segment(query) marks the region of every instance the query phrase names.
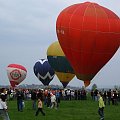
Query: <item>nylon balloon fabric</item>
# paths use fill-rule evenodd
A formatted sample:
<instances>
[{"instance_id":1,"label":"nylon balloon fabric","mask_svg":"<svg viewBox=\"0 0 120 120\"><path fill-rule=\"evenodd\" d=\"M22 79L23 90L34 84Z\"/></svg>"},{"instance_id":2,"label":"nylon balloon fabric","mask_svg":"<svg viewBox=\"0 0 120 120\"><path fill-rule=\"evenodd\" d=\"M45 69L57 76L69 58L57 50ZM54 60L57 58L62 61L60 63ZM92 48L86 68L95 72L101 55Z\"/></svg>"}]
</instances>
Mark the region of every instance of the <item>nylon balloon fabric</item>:
<instances>
[{"instance_id":1,"label":"nylon balloon fabric","mask_svg":"<svg viewBox=\"0 0 120 120\"><path fill-rule=\"evenodd\" d=\"M34 73L39 80L44 84L42 85L47 85L48 86L50 82L51 82L54 77L55 72L54 71L50 65L48 61L49 60L43 59L39 59L41 60L38 60L35 64L33 68L34 72Z\"/></svg>"},{"instance_id":2,"label":"nylon balloon fabric","mask_svg":"<svg viewBox=\"0 0 120 120\"><path fill-rule=\"evenodd\" d=\"M113 12L107 8L104 7L96 3L88 2L84 2L86 3L75 4L70 6L66 8L62 11L60 13L58 16L56 23L56 33L62 49L64 53L71 65L74 70L77 77L79 79L86 81L87 87L90 83L90 82L94 77L107 62L111 59L118 49L119 48L120 32L120 20L118 16Z\"/></svg>"}]
</instances>

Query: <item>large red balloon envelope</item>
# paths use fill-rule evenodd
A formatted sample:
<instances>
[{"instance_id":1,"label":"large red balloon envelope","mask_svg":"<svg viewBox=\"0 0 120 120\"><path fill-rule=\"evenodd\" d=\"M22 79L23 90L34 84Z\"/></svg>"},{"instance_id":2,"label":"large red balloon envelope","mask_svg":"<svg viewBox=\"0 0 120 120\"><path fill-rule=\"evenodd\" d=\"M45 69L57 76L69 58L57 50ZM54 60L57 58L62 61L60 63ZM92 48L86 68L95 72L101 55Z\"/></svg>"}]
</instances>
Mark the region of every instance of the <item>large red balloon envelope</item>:
<instances>
[{"instance_id":1,"label":"large red balloon envelope","mask_svg":"<svg viewBox=\"0 0 120 120\"><path fill-rule=\"evenodd\" d=\"M19 85L26 77L27 72L26 68L21 65L17 64L11 64L7 66L7 73L11 86L14 87L17 85Z\"/></svg>"},{"instance_id":2,"label":"large red balloon envelope","mask_svg":"<svg viewBox=\"0 0 120 120\"><path fill-rule=\"evenodd\" d=\"M120 38L118 42L119 42L119 49L120 47Z\"/></svg>"},{"instance_id":3,"label":"large red balloon envelope","mask_svg":"<svg viewBox=\"0 0 120 120\"><path fill-rule=\"evenodd\" d=\"M61 12L57 19L56 26L56 30L59 42L67 58L71 64L78 78L84 81L86 86L90 84L90 80L94 79L93 78L104 65L110 60L117 50L119 46L120 34L120 21L118 16L110 10L95 3L87 2L79 4L75 4L73 5L68 7Z\"/></svg>"}]
</instances>

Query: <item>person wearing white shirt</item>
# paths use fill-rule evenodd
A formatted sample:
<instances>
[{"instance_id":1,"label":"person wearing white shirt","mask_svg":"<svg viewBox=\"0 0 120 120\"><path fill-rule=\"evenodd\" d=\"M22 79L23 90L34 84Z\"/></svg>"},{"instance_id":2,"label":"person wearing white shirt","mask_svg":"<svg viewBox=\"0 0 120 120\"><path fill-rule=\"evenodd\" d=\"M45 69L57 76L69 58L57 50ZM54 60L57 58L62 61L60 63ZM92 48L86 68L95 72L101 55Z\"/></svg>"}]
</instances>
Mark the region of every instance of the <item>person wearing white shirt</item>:
<instances>
[{"instance_id":1,"label":"person wearing white shirt","mask_svg":"<svg viewBox=\"0 0 120 120\"><path fill-rule=\"evenodd\" d=\"M55 95L51 93L51 108L55 108L53 107L57 108L56 105L56 96Z\"/></svg>"},{"instance_id":2,"label":"person wearing white shirt","mask_svg":"<svg viewBox=\"0 0 120 120\"><path fill-rule=\"evenodd\" d=\"M4 88L0 96L0 116L3 117L3 120L10 120L7 110L8 108L6 102L3 98L4 98L4 93L5 89Z\"/></svg>"}]
</instances>

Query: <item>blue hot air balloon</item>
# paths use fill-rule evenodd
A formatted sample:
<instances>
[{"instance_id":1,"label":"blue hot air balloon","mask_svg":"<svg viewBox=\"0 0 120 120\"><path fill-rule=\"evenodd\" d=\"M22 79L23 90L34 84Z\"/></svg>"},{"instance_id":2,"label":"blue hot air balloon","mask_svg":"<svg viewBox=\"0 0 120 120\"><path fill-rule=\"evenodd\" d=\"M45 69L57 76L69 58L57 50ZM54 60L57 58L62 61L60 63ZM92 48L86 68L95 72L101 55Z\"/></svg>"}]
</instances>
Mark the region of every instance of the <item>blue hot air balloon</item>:
<instances>
[{"instance_id":1,"label":"blue hot air balloon","mask_svg":"<svg viewBox=\"0 0 120 120\"><path fill-rule=\"evenodd\" d=\"M44 84L42 85L49 85L50 81L51 82L54 77L55 73L53 69L50 65L48 61L49 60L43 59L39 59L41 60L38 60L35 64L33 68L34 72L34 73L39 80Z\"/></svg>"}]
</instances>

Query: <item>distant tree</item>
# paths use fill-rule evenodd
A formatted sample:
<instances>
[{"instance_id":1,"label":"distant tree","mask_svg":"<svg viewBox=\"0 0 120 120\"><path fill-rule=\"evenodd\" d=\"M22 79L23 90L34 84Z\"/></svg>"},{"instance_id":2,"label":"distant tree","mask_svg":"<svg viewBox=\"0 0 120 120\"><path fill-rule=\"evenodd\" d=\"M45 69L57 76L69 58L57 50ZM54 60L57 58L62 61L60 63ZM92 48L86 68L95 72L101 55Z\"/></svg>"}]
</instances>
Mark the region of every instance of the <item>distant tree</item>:
<instances>
[{"instance_id":1,"label":"distant tree","mask_svg":"<svg viewBox=\"0 0 120 120\"><path fill-rule=\"evenodd\" d=\"M95 90L97 87L97 85L95 84L92 85L92 90Z\"/></svg>"},{"instance_id":2,"label":"distant tree","mask_svg":"<svg viewBox=\"0 0 120 120\"><path fill-rule=\"evenodd\" d=\"M119 89L119 86L115 85L114 88L115 89L117 89L115 90Z\"/></svg>"}]
</instances>

